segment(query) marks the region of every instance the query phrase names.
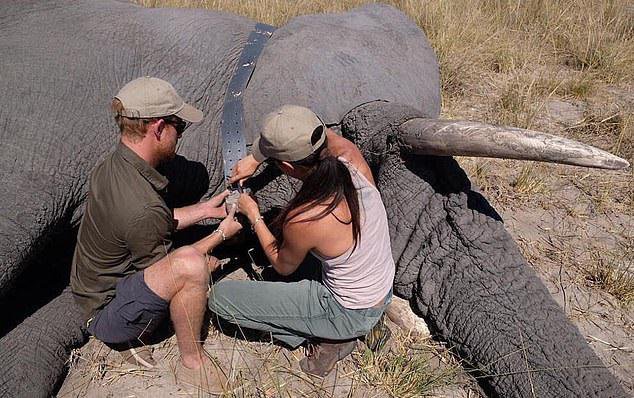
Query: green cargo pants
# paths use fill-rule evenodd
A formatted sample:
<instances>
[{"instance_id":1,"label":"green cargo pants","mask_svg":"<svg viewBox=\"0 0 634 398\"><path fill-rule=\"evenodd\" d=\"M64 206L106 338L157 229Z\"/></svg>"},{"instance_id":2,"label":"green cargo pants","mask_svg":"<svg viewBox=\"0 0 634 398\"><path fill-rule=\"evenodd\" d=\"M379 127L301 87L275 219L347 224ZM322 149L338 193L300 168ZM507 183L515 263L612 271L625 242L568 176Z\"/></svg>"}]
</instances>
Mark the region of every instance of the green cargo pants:
<instances>
[{"instance_id":1,"label":"green cargo pants","mask_svg":"<svg viewBox=\"0 0 634 398\"><path fill-rule=\"evenodd\" d=\"M295 349L306 340L314 337L331 340L347 340L367 334L380 318L391 298L391 293L387 296L383 305L366 309L348 309L339 304L330 291L318 281L310 280L302 280L298 282L234 281L222 281L212 286L208 301L209 309L223 319L240 327L271 332L273 337Z\"/></svg>"}]
</instances>

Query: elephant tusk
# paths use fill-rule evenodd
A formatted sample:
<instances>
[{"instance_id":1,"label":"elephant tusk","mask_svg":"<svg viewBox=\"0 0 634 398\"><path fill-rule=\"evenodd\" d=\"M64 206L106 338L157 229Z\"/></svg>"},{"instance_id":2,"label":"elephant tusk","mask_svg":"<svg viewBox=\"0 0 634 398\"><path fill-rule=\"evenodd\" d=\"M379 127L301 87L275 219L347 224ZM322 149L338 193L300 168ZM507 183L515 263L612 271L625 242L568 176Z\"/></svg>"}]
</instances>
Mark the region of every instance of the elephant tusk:
<instances>
[{"instance_id":1,"label":"elephant tusk","mask_svg":"<svg viewBox=\"0 0 634 398\"><path fill-rule=\"evenodd\" d=\"M471 156L540 161L614 170L629 168L629 161L597 148L572 140L536 131L510 127L500 127L477 122L419 118L413 118L401 124L399 138L402 149L413 154L445 156Z\"/></svg>"}]
</instances>

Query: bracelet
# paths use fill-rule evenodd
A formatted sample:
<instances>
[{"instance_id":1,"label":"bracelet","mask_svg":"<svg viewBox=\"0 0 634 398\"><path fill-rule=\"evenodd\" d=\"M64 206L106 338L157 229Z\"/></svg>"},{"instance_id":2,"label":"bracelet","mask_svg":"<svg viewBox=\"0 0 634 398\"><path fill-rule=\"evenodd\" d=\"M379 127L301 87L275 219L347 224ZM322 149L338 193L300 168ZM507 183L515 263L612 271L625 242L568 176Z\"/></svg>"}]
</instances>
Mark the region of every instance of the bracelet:
<instances>
[{"instance_id":1,"label":"bracelet","mask_svg":"<svg viewBox=\"0 0 634 398\"><path fill-rule=\"evenodd\" d=\"M260 222L263 221L263 218L260 214L255 220L251 226L252 231L256 231L255 230L256 225Z\"/></svg>"},{"instance_id":2,"label":"bracelet","mask_svg":"<svg viewBox=\"0 0 634 398\"><path fill-rule=\"evenodd\" d=\"M227 238L224 232L221 228L217 228L214 232L214 233L218 233L222 236L222 240L225 241L226 241Z\"/></svg>"}]
</instances>

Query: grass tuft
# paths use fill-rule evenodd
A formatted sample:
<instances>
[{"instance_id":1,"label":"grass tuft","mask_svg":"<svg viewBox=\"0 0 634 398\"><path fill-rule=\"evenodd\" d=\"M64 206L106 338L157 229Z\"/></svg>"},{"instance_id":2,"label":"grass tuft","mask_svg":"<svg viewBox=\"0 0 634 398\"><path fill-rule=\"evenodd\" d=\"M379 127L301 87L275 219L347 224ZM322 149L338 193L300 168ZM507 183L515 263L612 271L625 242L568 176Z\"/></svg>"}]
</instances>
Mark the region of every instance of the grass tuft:
<instances>
[{"instance_id":1,"label":"grass tuft","mask_svg":"<svg viewBox=\"0 0 634 398\"><path fill-rule=\"evenodd\" d=\"M502 89L498 98L497 105L492 116L492 122L502 125L509 125L524 128L532 128L536 117L543 107L543 102L538 96L538 91L536 87L537 78L531 78L527 79L524 75L517 75L505 84Z\"/></svg>"},{"instance_id":2,"label":"grass tuft","mask_svg":"<svg viewBox=\"0 0 634 398\"><path fill-rule=\"evenodd\" d=\"M562 77L556 74L547 75L539 78L535 85L539 95L548 97L555 96L563 98L585 99L591 96L595 91L595 83L590 76L591 75L576 72Z\"/></svg>"},{"instance_id":3,"label":"grass tuft","mask_svg":"<svg viewBox=\"0 0 634 398\"><path fill-rule=\"evenodd\" d=\"M574 136L582 137L586 140L601 140L596 145L617 155L630 160L634 160L634 117L631 113L620 110L621 109L606 114L602 114L595 111L587 111L583 121L577 125L568 128L567 131Z\"/></svg>"},{"instance_id":4,"label":"grass tuft","mask_svg":"<svg viewBox=\"0 0 634 398\"><path fill-rule=\"evenodd\" d=\"M376 354L367 349L354 355L360 369L358 375L361 383L383 390L392 397L422 397L432 395L444 387L450 386L456 383L460 368L457 364L450 360L441 359L438 352L431 346L423 346L415 347L407 337L399 335L390 348Z\"/></svg>"},{"instance_id":5,"label":"grass tuft","mask_svg":"<svg viewBox=\"0 0 634 398\"><path fill-rule=\"evenodd\" d=\"M627 254L624 256L620 254L617 256L612 253L604 253L598 252L593 255L593 260L590 265L585 268L586 273L585 278L587 285L600 289L608 293L617 299L622 306L629 308L634 302L634 270L632 269L631 256L629 264L626 259ZM634 255L634 251L629 249L629 256Z\"/></svg>"},{"instance_id":6,"label":"grass tuft","mask_svg":"<svg viewBox=\"0 0 634 398\"><path fill-rule=\"evenodd\" d=\"M547 186L541 173L537 173L535 169L535 165L531 163L523 166L518 177L511 185L518 194L528 196L539 193L543 193L547 190Z\"/></svg>"}]
</instances>

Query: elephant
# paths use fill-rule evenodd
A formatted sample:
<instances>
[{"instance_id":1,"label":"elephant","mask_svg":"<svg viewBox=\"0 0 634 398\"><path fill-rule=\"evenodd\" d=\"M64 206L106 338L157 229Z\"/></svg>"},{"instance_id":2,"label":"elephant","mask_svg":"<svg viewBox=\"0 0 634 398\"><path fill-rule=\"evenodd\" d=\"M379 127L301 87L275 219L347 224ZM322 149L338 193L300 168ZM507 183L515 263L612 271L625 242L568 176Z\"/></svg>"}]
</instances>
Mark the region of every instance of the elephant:
<instances>
[{"instance_id":1,"label":"elephant","mask_svg":"<svg viewBox=\"0 0 634 398\"><path fill-rule=\"evenodd\" d=\"M500 217L472 183L452 156L463 155L535 160L611 169L628 168L627 161L586 145L539 132L440 119L439 67L433 50L419 26L391 6L371 4L344 13L300 16L273 32L242 95L245 141L252 144L262 117L280 105L290 103L309 107L321 116L326 124L357 144L371 166L388 213L393 254L396 263L395 294L409 301L414 311L428 321L436 337L445 341L477 372L480 385L489 396L626 396L618 381L600 361L524 259ZM69 260L87 192L87 179L92 168L115 146L118 136L107 104L119 88L136 77L148 75L171 81L181 95L205 113L205 121L191 128L180 141L178 152L189 161L178 158L164 168L175 191L188 193L179 199L191 203L225 189L219 128L226 91L255 21L227 13L187 9L147 9L124 1L108 0L89 2L31 0L0 5L0 68L3 102L0 112L0 168L4 180L0 192L3 209L0 219L0 293L4 318L0 343L0 396L47 396L53 393L65 371L70 350L86 342L86 332L68 287ZM292 181L268 167L250 181L251 188L266 212L283 207L297 187Z\"/></svg>"}]
</instances>

